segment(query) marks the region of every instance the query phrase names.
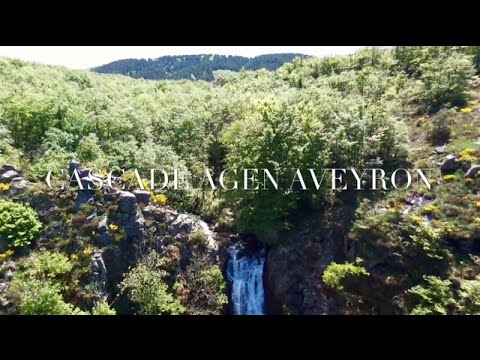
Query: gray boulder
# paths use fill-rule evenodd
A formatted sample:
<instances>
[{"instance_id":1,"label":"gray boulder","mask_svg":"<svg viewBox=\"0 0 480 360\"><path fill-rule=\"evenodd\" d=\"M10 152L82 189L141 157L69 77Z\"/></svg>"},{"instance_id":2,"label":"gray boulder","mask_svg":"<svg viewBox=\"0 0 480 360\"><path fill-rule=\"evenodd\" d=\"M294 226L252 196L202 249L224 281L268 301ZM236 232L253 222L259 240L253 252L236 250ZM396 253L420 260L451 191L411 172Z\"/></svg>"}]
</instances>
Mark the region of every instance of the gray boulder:
<instances>
[{"instance_id":1,"label":"gray boulder","mask_svg":"<svg viewBox=\"0 0 480 360\"><path fill-rule=\"evenodd\" d=\"M442 145L444 146L439 146L435 148L435 152L439 154L441 154L445 152L446 150L447 145Z\"/></svg>"},{"instance_id":2,"label":"gray boulder","mask_svg":"<svg viewBox=\"0 0 480 360\"><path fill-rule=\"evenodd\" d=\"M15 182L12 182L10 189L8 194L11 196L15 196L21 193L28 187L29 183L25 180L22 177L21 180L15 180Z\"/></svg>"},{"instance_id":3,"label":"gray boulder","mask_svg":"<svg viewBox=\"0 0 480 360\"><path fill-rule=\"evenodd\" d=\"M9 183L15 178L21 177L20 176L20 174L15 170L7 170L9 171L5 171L1 176L0 174L0 183Z\"/></svg>"},{"instance_id":4,"label":"gray boulder","mask_svg":"<svg viewBox=\"0 0 480 360\"><path fill-rule=\"evenodd\" d=\"M444 160L441 162L440 167L441 171L444 172L448 173L450 172L454 172L459 169L461 165L457 158L457 157L452 154L446 156Z\"/></svg>"},{"instance_id":5,"label":"gray boulder","mask_svg":"<svg viewBox=\"0 0 480 360\"><path fill-rule=\"evenodd\" d=\"M126 191L122 191L119 195L119 210L124 213L131 214L136 212L138 205L136 197L134 194Z\"/></svg>"},{"instance_id":6,"label":"gray boulder","mask_svg":"<svg viewBox=\"0 0 480 360\"><path fill-rule=\"evenodd\" d=\"M149 205L150 201L150 192L145 190L134 190L133 193L135 196L139 204L141 203L145 205Z\"/></svg>"},{"instance_id":7,"label":"gray boulder","mask_svg":"<svg viewBox=\"0 0 480 360\"><path fill-rule=\"evenodd\" d=\"M188 215L181 214L171 223L170 228L172 233L174 234L191 232L194 223L192 219L187 216Z\"/></svg>"},{"instance_id":8,"label":"gray boulder","mask_svg":"<svg viewBox=\"0 0 480 360\"><path fill-rule=\"evenodd\" d=\"M105 218L99 222L97 228L97 232L100 234L102 234L108 231L107 219Z\"/></svg>"},{"instance_id":9,"label":"gray boulder","mask_svg":"<svg viewBox=\"0 0 480 360\"><path fill-rule=\"evenodd\" d=\"M480 174L480 164L472 164L468 170L467 171L465 175L466 178L473 178L478 175L479 172Z\"/></svg>"},{"instance_id":10,"label":"gray boulder","mask_svg":"<svg viewBox=\"0 0 480 360\"><path fill-rule=\"evenodd\" d=\"M16 169L16 168L9 164L7 164L3 165L0 169L0 175L3 175L5 172L13 170L13 171L20 172L20 171Z\"/></svg>"}]
</instances>

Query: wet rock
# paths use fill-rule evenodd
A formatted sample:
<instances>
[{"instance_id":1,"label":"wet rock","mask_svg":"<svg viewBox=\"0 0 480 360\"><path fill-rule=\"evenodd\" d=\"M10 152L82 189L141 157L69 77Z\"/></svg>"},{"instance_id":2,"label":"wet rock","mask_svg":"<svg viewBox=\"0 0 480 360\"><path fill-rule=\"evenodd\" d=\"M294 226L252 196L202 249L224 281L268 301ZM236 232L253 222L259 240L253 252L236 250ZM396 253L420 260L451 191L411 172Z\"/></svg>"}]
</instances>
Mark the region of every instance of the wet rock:
<instances>
[{"instance_id":1,"label":"wet rock","mask_svg":"<svg viewBox=\"0 0 480 360\"><path fill-rule=\"evenodd\" d=\"M145 205L149 205L150 201L150 192L145 190L134 190L133 193L135 196L139 204L141 203Z\"/></svg>"},{"instance_id":2,"label":"wet rock","mask_svg":"<svg viewBox=\"0 0 480 360\"><path fill-rule=\"evenodd\" d=\"M452 154L446 156L444 160L441 162L440 167L441 171L446 173L450 173L454 172L460 168L460 163L457 158L457 157Z\"/></svg>"},{"instance_id":3,"label":"wet rock","mask_svg":"<svg viewBox=\"0 0 480 360\"><path fill-rule=\"evenodd\" d=\"M465 175L466 178L473 178L477 176L480 171L480 164L472 164L468 170L467 171Z\"/></svg>"},{"instance_id":4,"label":"wet rock","mask_svg":"<svg viewBox=\"0 0 480 360\"><path fill-rule=\"evenodd\" d=\"M20 176L20 174L15 170L9 170L0 175L0 183L9 183L15 178L21 177Z\"/></svg>"},{"instance_id":5,"label":"wet rock","mask_svg":"<svg viewBox=\"0 0 480 360\"><path fill-rule=\"evenodd\" d=\"M124 191L121 191L119 197L119 210L124 213L131 214L136 212L138 206L136 196L132 193Z\"/></svg>"},{"instance_id":6,"label":"wet rock","mask_svg":"<svg viewBox=\"0 0 480 360\"><path fill-rule=\"evenodd\" d=\"M90 273L90 279L94 286L96 288L104 292L106 288L107 276L107 270L102 255L102 251L100 250L95 252L91 258Z\"/></svg>"}]
</instances>

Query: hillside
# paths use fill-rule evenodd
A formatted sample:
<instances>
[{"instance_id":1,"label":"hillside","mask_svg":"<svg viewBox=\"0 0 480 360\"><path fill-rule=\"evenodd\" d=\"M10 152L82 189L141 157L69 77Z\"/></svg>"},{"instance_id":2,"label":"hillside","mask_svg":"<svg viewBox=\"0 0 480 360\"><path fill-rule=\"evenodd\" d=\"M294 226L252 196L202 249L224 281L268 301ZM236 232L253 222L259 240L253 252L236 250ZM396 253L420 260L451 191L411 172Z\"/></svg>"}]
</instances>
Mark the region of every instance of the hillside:
<instances>
[{"instance_id":1,"label":"hillside","mask_svg":"<svg viewBox=\"0 0 480 360\"><path fill-rule=\"evenodd\" d=\"M214 81L214 71L221 70L225 70L237 72L243 69L255 71L264 68L270 71L275 70L287 62L291 61L296 57L306 57L305 55L299 54L277 54L263 55L250 58L239 56L211 55L164 56L156 59L125 59L116 61L97 67L91 70L100 73L120 74L138 78L157 80L177 80L181 79Z\"/></svg>"},{"instance_id":2,"label":"hillside","mask_svg":"<svg viewBox=\"0 0 480 360\"><path fill-rule=\"evenodd\" d=\"M396 314L480 314L480 87L478 62L480 47L397 47L390 49L366 48L351 56L292 60L274 71L218 72L216 82L149 80L32 64L14 60L0 60L0 310L4 314ZM193 186L209 170L217 183L223 169L266 169L284 179L294 179L296 169L382 168L388 177L398 168L428 170L431 187L413 185L405 190L331 189L332 179L326 175L325 186L316 189L312 179L305 179L307 192L297 182L294 186L243 191L245 180L228 174L226 180L231 191L211 190L209 186ZM187 187L150 188L150 169L163 169L170 175L175 167L184 174ZM98 180L107 181L110 170L114 171L113 187L80 191L78 185L95 187ZM44 179L50 170L54 171L53 189L48 188ZM132 169L139 171L141 187ZM65 186L76 172L72 186ZM88 177L90 168L98 177Z\"/></svg>"}]
</instances>

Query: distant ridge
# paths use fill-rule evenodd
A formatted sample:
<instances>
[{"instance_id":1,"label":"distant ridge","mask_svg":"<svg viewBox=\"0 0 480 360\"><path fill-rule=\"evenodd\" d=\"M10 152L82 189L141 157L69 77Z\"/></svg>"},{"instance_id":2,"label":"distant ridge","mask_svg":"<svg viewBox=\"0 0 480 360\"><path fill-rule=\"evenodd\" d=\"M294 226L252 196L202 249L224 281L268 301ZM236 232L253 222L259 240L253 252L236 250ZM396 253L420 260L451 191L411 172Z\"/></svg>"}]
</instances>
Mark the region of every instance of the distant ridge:
<instances>
[{"instance_id":1,"label":"distant ridge","mask_svg":"<svg viewBox=\"0 0 480 360\"><path fill-rule=\"evenodd\" d=\"M214 80L213 71L218 70L222 70L239 71L243 69L248 70L258 70L264 68L271 71L275 70L287 62L291 61L297 57L308 57L305 55L294 53L284 53L280 54L274 54L262 55L251 58L240 56L216 55L197 55L165 56L154 59L124 59L112 62L92 69L94 71L100 73L122 74L135 78L140 78L156 80L173 79L171 80L186 79L193 79L210 81Z\"/></svg>"}]
</instances>

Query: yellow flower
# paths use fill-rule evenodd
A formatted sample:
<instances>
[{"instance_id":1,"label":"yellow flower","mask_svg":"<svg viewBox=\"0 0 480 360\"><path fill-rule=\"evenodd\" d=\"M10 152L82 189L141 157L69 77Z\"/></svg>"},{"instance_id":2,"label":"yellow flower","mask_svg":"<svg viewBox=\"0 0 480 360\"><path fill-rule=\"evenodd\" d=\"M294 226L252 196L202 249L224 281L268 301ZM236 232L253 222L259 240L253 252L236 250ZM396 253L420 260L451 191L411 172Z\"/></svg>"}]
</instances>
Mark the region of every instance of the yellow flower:
<instances>
[{"instance_id":1,"label":"yellow flower","mask_svg":"<svg viewBox=\"0 0 480 360\"><path fill-rule=\"evenodd\" d=\"M164 206L166 205L168 200L167 197L163 194L152 194L152 199L153 203L158 204L162 206Z\"/></svg>"},{"instance_id":2,"label":"yellow flower","mask_svg":"<svg viewBox=\"0 0 480 360\"><path fill-rule=\"evenodd\" d=\"M110 224L109 227L110 230L114 232L118 230L119 228L118 226L114 224Z\"/></svg>"},{"instance_id":3,"label":"yellow flower","mask_svg":"<svg viewBox=\"0 0 480 360\"><path fill-rule=\"evenodd\" d=\"M425 188L419 188L417 191L418 194L420 195L424 195L426 192Z\"/></svg>"},{"instance_id":4,"label":"yellow flower","mask_svg":"<svg viewBox=\"0 0 480 360\"><path fill-rule=\"evenodd\" d=\"M12 250L8 250L4 253L1 253L0 256L0 261L5 260L12 256L14 253L14 251Z\"/></svg>"},{"instance_id":5,"label":"yellow flower","mask_svg":"<svg viewBox=\"0 0 480 360\"><path fill-rule=\"evenodd\" d=\"M480 223L480 217L476 217L475 219L474 217L474 222L476 223Z\"/></svg>"},{"instance_id":6,"label":"yellow flower","mask_svg":"<svg viewBox=\"0 0 480 360\"><path fill-rule=\"evenodd\" d=\"M414 215L410 215L412 216L409 216L409 220L417 224L420 224L424 219L422 217Z\"/></svg>"},{"instance_id":7,"label":"yellow flower","mask_svg":"<svg viewBox=\"0 0 480 360\"><path fill-rule=\"evenodd\" d=\"M465 183L468 184L473 184L474 182L474 180L470 178L466 178L468 179L465 179Z\"/></svg>"},{"instance_id":8,"label":"yellow flower","mask_svg":"<svg viewBox=\"0 0 480 360\"><path fill-rule=\"evenodd\" d=\"M76 261L78 260L78 256L75 254L71 254L70 257L71 261Z\"/></svg>"},{"instance_id":9,"label":"yellow flower","mask_svg":"<svg viewBox=\"0 0 480 360\"><path fill-rule=\"evenodd\" d=\"M6 184L0 183L0 191L6 191L10 189L10 185L8 184Z\"/></svg>"},{"instance_id":10,"label":"yellow flower","mask_svg":"<svg viewBox=\"0 0 480 360\"><path fill-rule=\"evenodd\" d=\"M93 251L93 248L89 247L87 247L83 250L83 254L87 256L88 256L92 255Z\"/></svg>"},{"instance_id":11,"label":"yellow flower","mask_svg":"<svg viewBox=\"0 0 480 360\"><path fill-rule=\"evenodd\" d=\"M430 214L435 212L439 209L434 205L426 205L422 210L422 212L426 214Z\"/></svg>"},{"instance_id":12,"label":"yellow flower","mask_svg":"<svg viewBox=\"0 0 480 360\"><path fill-rule=\"evenodd\" d=\"M468 114L472 112L474 110L471 108L467 107L462 109L459 111L463 114Z\"/></svg>"},{"instance_id":13,"label":"yellow flower","mask_svg":"<svg viewBox=\"0 0 480 360\"><path fill-rule=\"evenodd\" d=\"M475 203L475 207L478 209L480 209L480 201L479 201Z\"/></svg>"},{"instance_id":14,"label":"yellow flower","mask_svg":"<svg viewBox=\"0 0 480 360\"><path fill-rule=\"evenodd\" d=\"M446 181L453 181L457 179L458 178L454 175L445 175L444 177L443 175L443 180Z\"/></svg>"}]
</instances>

